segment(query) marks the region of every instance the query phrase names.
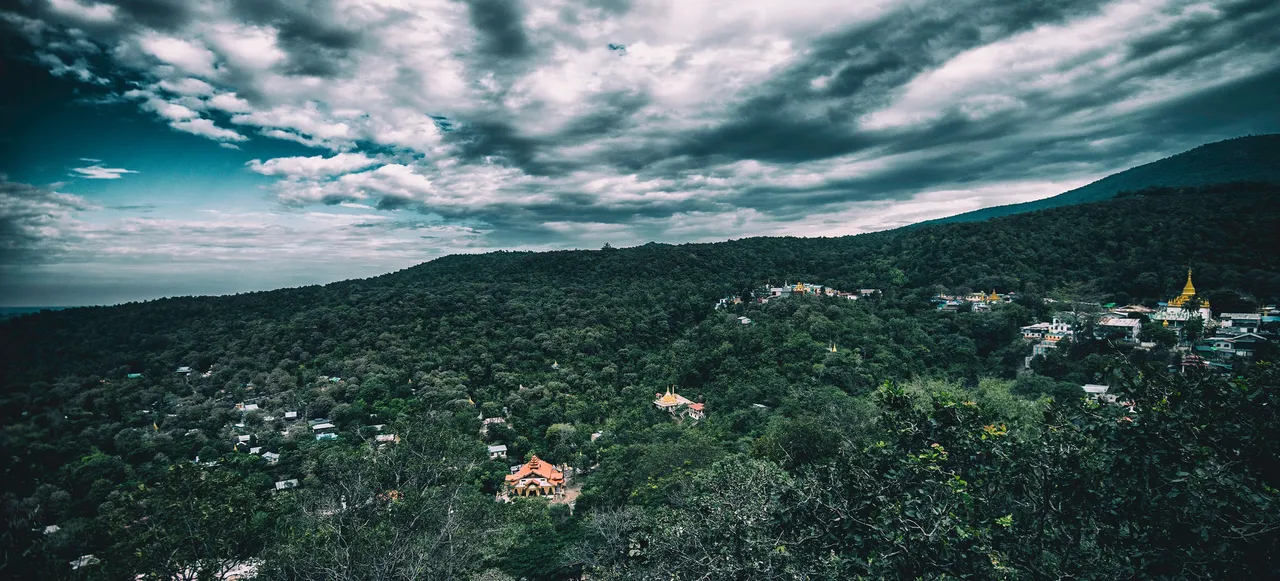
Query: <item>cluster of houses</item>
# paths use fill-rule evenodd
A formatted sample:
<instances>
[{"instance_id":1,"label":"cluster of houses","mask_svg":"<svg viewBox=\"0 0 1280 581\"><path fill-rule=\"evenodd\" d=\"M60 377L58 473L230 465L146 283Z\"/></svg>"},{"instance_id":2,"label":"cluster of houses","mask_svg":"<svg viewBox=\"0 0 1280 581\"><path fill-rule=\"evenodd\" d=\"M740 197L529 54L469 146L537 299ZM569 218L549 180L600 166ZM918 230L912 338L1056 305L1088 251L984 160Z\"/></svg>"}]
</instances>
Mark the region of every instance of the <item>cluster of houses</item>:
<instances>
[{"instance_id":1,"label":"cluster of houses","mask_svg":"<svg viewBox=\"0 0 1280 581\"><path fill-rule=\"evenodd\" d=\"M1178 340L1177 350L1183 353L1182 361L1183 369L1197 366L1231 370L1236 362L1252 359L1259 345L1275 339L1262 330L1263 323L1280 323L1274 306L1264 307L1253 313L1222 313L1214 318L1209 302L1196 300L1196 292L1189 270L1186 284L1179 295L1153 308L1137 305L1124 306L1100 305L1104 310L1099 314L1060 313L1050 322L1042 322L1022 327L1022 337L1033 344L1032 354L1024 360L1027 368L1035 356L1047 355L1061 340L1073 338L1091 320L1094 337L1105 337L1147 348L1154 347L1154 343L1142 342L1141 331L1145 319L1177 333ZM1196 340L1190 342L1187 327L1192 320L1198 320L1205 332Z\"/></svg>"},{"instance_id":2,"label":"cluster of houses","mask_svg":"<svg viewBox=\"0 0 1280 581\"><path fill-rule=\"evenodd\" d=\"M950 312L955 312L967 307L976 312L989 311L993 305L1012 302L1016 297L1016 293L1010 292L1001 295L993 290L989 293L983 292L976 292L965 295L953 295L939 294L932 297L931 301L939 311Z\"/></svg>"},{"instance_id":3,"label":"cluster of houses","mask_svg":"<svg viewBox=\"0 0 1280 581\"><path fill-rule=\"evenodd\" d=\"M881 291L877 289L860 289L856 291L844 291L833 288L811 283L798 282L794 284L787 283L782 286L765 285L757 290L752 298L746 299L738 295L732 295L721 299L715 303L714 308L719 309L748 302L754 302L760 304L766 303L773 299L783 298L798 295L807 295L822 296L852 300L880 295Z\"/></svg>"}]
</instances>

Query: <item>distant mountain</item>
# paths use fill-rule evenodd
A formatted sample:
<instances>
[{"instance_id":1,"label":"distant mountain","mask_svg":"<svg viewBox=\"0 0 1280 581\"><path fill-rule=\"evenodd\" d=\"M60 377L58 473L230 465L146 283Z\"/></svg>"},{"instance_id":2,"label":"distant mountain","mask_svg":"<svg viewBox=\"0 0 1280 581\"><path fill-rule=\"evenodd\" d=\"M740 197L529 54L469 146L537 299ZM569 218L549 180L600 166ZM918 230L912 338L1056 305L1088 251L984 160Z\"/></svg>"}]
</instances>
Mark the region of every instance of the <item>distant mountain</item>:
<instances>
[{"instance_id":1,"label":"distant mountain","mask_svg":"<svg viewBox=\"0 0 1280 581\"><path fill-rule=\"evenodd\" d=\"M1110 199L1122 192L1161 187L1183 187L1242 182L1263 182L1280 183L1280 133L1242 137L1206 144L1161 160L1135 167L1050 198L1022 203L991 207L922 223L926 224L980 221L996 217Z\"/></svg>"},{"instance_id":2,"label":"distant mountain","mask_svg":"<svg viewBox=\"0 0 1280 581\"><path fill-rule=\"evenodd\" d=\"M42 307L0 307L0 320L16 317L28 314L37 313L46 310L54 311L63 309L68 307L54 306L44 306Z\"/></svg>"}]
</instances>

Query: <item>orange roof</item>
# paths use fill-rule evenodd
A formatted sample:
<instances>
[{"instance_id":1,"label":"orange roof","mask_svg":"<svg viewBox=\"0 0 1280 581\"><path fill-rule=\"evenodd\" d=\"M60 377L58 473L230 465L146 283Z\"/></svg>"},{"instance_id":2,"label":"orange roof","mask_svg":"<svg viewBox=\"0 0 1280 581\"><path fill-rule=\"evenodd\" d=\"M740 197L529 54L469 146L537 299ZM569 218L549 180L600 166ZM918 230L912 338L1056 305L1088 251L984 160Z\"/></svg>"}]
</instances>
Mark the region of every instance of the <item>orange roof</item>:
<instances>
[{"instance_id":1,"label":"orange roof","mask_svg":"<svg viewBox=\"0 0 1280 581\"><path fill-rule=\"evenodd\" d=\"M537 477L546 478L550 483L557 484L563 483L563 472L556 470L554 466L545 463L535 455L531 455L529 462L521 466L517 472L506 476L505 479L508 483L515 483L524 478Z\"/></svg>"},{"instance_id":2,"label":"orange roof","mask_svg":"<svg viewBox=\"0 0 1280 581\"><path fill-rule=\"evenodd\" d=\"M703 411L704 407L704 403L692 403L694 404L689 404L689 408L696 411Z\"/></svg>"}]
</instances>

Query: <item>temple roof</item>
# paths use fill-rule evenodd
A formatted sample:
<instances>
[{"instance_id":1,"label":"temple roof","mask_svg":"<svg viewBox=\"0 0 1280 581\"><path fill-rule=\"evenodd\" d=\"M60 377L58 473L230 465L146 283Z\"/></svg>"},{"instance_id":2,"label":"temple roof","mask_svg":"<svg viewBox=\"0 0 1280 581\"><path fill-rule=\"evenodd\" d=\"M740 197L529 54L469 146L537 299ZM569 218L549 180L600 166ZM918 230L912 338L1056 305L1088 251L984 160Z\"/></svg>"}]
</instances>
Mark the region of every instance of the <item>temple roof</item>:
<instances>
[{"instance_id":1,"label":"temple roof","mask_svg":"<svg viewBox=\"0 0 1280 581\"><path fill-rule=\"evenodd\" d=\"M550 464L545 463L535 455L531 455L529 462L523 465L514 473L506 476L505 479L508 483L514 483L526 478L537 477L543 478L554 484L563 484L563 473Z\"/></svg>"}]
</instances>

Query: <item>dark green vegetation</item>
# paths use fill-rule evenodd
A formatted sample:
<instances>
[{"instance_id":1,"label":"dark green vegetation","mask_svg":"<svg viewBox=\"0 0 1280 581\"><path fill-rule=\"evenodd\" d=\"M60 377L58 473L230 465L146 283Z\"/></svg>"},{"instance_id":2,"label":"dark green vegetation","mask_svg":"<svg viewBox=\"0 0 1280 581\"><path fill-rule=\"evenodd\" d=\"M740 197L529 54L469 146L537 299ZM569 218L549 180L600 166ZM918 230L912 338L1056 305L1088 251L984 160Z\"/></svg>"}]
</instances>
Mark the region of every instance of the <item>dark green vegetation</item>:
<instances>
[{"instance_id":1,"label":"dark green vegetation","mask_svg":"<svg viewBox=\"0 0 1280 581\"><path fill-rule=\"evenodd\" d=\"M1204 145L1164 159L1132 168L1059 195L1037 201L986 208L925 223L941 223L975 221L1057 207L1107 200L1125 192L1156 188L1194 187L1235 182L1260 182L1280 184L1280 134L1241 137Z\"/></svg>"},{"instance_id":2,"label":"dark green vegetation","mask_svg":"<svg viewBox=\"0 0 1280 581\"><path fill-rule=\"evenodd\" d=\"M1269 578L1280 569L1280 370L1263 361L1232 377L1168 375L1168 353L1084 340L1036 367L1045 375L1015 376L1029 350L1017 328L1050 315L1042 296L1148 303L1177 294L1191 266L1200 292L1219 310L1242 310L1280 296L1280 192L1142 195L991 220L830 239L765 238L714 244L449 257L371 280L217 298L186 298L35 314L0 324L3 437L3 575L14 579L166 577L254 557L265 579L604 579L929 578ZM574 511L536 499L492 501L509 464L530 454L590 470ZM881 297L857 301L802 296L713 312L713 301L765 282L802 279L845 289L879 288ZM928 300L935 292L1018 291L1020 298L989 313L938 313ZM651 403L667 385L708 406L705 421L677 423ZM315 443L304 424L286 438L283 410L337 423L340 440ZM1087 403L1077 385L1108 382L1134 407ZM231 448L234 433L283 456L277 466ZM379 451L370 444L375 423L403 439ZM484 441L508 444L513 461L488 461ZM480 418L504 415L509 421L480 437ZM101 562L72 572L67 562L89 552ZM297 478L299 488L273 495L273 482ZM242 416L232 405L244 401L262 406Z\"/></svg>"},{"instance_id":3,"label":"dark green vegetation","mask_svg":"<svg viewBox=\"0 0 1280 581\"><path fill-rule=\"evenodd\" d=\"M66 307L0 307L0 320L16 317L39 312L43 310L60 310Z\"/></svg>"}]
</instances>

